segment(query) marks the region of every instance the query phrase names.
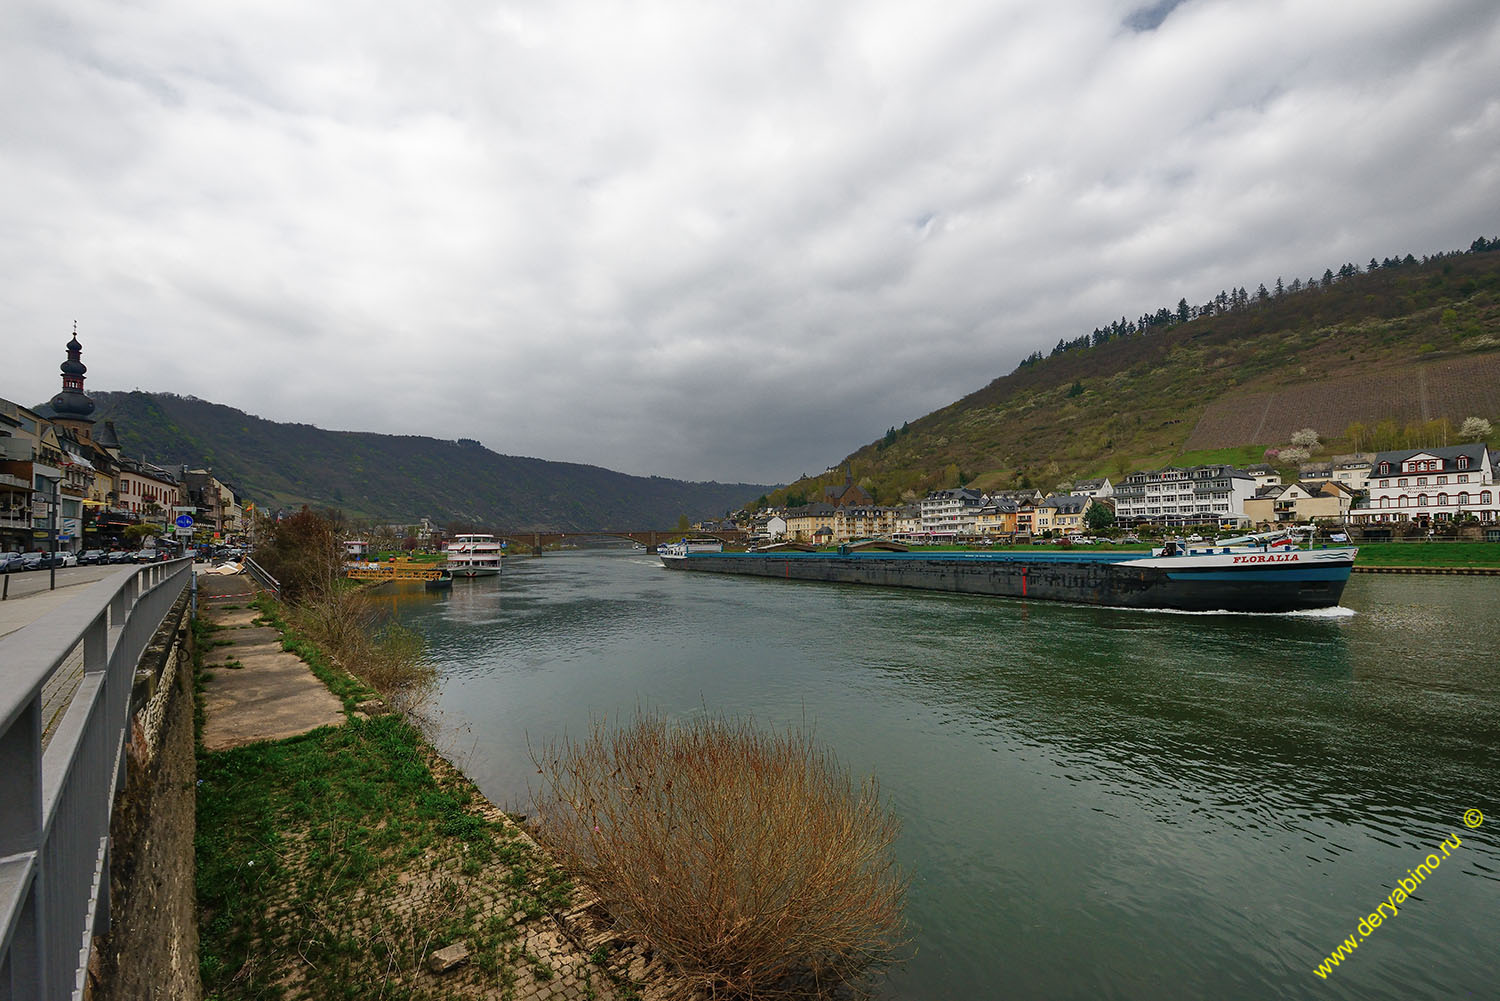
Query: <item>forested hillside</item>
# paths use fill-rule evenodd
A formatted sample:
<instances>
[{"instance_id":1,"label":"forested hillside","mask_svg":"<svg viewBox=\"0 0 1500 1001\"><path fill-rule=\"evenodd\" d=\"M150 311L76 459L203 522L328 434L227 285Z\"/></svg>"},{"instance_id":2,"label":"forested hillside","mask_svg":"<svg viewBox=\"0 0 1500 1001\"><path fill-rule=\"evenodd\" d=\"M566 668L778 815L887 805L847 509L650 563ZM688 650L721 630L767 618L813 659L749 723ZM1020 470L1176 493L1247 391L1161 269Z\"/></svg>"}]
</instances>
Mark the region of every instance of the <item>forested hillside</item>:
<instances>
[{"instance_id":1,"label":"forested hillside","mask_svg":"<svg viewBox=\"0 0 1500 1001\"><path fill-rule=\"evenodd\" d=\"M1323 438L1321 452L1455 443L1459 423L1473 415L1500 423L1500 242L1480 238L1470 249L1418 258L1408 254L1327 270L1322 277L1224 291L1196 308L1184 301L1060 340L1049 356L1034 354L1010 373L943 409L894 428L843 460L878 503L892 504L963 483L983 489L1034 486L1050 490L1080 478L1123 475L1136 469L1211 461L1259 462L1267 448L1287 444L1295 430L1312 427ZM769 496L771 501L818 499L823 485L842 479L843 471L796 483Z\"/></svg>"},{"instance_id":2,"label":"forested hillside","mask_svg":"<svg viewBox=\"0 0 1500 1001\"><path fill-rule=\"evenodd\" d=\"M516 530L648 529L673 527L683 514L694 520L720 516L764 492L766 485L701 483L628 475L593 466L500 455L475 442L323 430L309 425L274 423L222 405L167 393L95 393L97 419L113 419L126 455L168 466L212 467L216 475L265 506L290 508L302 505L337 508L354 517L408 523L426 515L441 524L454 522Z\"/></svg>"}]
</instances>

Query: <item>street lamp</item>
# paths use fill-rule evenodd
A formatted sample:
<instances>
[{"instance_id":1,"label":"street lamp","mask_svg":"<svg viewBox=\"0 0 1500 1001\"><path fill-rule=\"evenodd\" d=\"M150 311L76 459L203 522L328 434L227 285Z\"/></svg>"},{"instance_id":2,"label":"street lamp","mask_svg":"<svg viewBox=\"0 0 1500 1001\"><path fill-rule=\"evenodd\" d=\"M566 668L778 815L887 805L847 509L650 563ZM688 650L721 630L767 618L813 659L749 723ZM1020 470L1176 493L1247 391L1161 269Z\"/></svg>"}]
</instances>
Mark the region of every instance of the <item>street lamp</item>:
<instances>
[{"instance_id":1,"label":"street lamp","mask_svg":"<svg viewBox=\"0 0 1500 1001\"><path fill-rule=\"evenodd\" d=\"M57 545L57 524L60 506L59 489L61 476L52 477L38 472L37 477L41 479L50 481L52 488L49 517L49 542L48 546L49 590L55 590L55 580Z\"/></svg>"}]
</instances>

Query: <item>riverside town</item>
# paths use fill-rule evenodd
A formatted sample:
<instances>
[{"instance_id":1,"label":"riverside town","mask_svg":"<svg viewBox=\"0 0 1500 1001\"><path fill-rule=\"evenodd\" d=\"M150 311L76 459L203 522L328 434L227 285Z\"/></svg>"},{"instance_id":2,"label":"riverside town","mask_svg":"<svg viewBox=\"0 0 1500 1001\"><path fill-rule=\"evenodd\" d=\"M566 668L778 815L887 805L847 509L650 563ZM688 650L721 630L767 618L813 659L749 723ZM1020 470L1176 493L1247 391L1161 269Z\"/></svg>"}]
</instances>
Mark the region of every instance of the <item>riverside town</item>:
<instances>
[{"instance_id":1,"label":"riverside town","mask_svg":"<svg viewBox=\"0 0 1500 1001\"><path fill-rule=\"evenodd\" d=\"M1019 746L979 725L990 718L1061 749L1071 714L1151 693L1167 700L1107 714L1080 747L1097 779L1143 759L1179 762L1173 731L1241 748L1244 758L1187 759L1189 779L1114 778L1117 794L1159 796L1179 785L1227 810L1233 830L1255 822L1256 808L1236 804L1241 787L1277 803L1290 840L1355 840L1358 863L1327 847L1317 856L1373 878L1427 829L1411 812L1433 801L1418 774L1389 790L1393 820L1326 833L1319 791L1359 781L1398 717L1421 712L1434 668L1468 694L1451 708L1461 743L1440 756L1471 800L1494 794L1492 778L1451 758L1492 741L1493 658L1432 656L1485 625L1500 575L1497 464L1483 417L1451 425L1446 442L1339 451L1309 427L1250 463L1170 464L1041 487L944 487L885 505L856 457L717 518L561 532L542 525L462 524L436 510L401 524L288 505L213 445L213 457L151 444L164 418L89 396L78 333L63 345L60 391L38 406L0 400L6 589L0 612L14 763L71 737L92 674L86 619L106 607L111 628L156 632L145 649L109 647L136 675L123 740L123 782L64 791L114 802L96 849L56 856L64 883L108 868L111 892L74 894L42 918L11 910L9 936L57 936L48 968L26 966L19 983L69 982L67 940L85 928L93 944L78 971L94 989L132 996L190 949L199 963L176 975L184 997L240 996L236 976L264 984L301 964L289 932L320 958L309 997L370 982L361 958L387 949L351 926L404 941L387 962L413 996L489 997L495 983L529 984L534 997L699 997L732 979L692 946L674 952L653 926L621 919L660 891L593 867L600 851L637 861L649 849L682 880L699 845L646 829L611 775L642 787L664 763L645 748L694 747L686 762L770 754L765 796L793 795L812 739L765 699L751 704L781 730L751 731L742 719L711 714L686 730L676 720L702 689L729 694L741 678L826 700L848 685L876 686L857 708L829 710L819 731L905 791L943 774L945 795L990 802L1016 823L1011 787L1036 781L1022 761L970 759L981 749L1013 756ZM968 870L933 856L982 858L994 850L983 826L941 827L930 850L902 848L892 805L867 799L841 804L830 786L786 821L805 833L853 821L864 834L856 853L886 860L855 882L822 886L817 921L829 906L862 914L861 950L835 976L894 997L947 997L945 964L910 950L939 910L956 909L977 927L951 940L979 950L1014 919L967 893ZM1383 976L1380 950L1425 949L1461 983L1475 954L1444 914L1492 899L1465 874L1496 852L1473 838L1442 898L1378 942L1294 958L1319 979L1366 985ZM1238 880L1276 861L1254 850L1214 863L1188 860L1145 818L1113 821L1115 851L1185 867L1195 881ZM768 879L799 862L776 822L707 817L745 832L712 866ZM570 667L600 608L654 607L649 643L610 639L594 673ZM739 984L748 998L797 973L813 945L789 916L767 967ZM1338 883L1307 912L1325 941L1343 933L1367 889ZM589 730L592 711L630 704L642 682L679 692L618 730ZM413 725L436 712L484 735L477 782L448 763L455 723ZM956 696L967 702L960 732L905 731L899 719ZM353 811L364 833L308 810L296 776L309 767L328 774L319 799ZM1220 719L1214 677L1184 657L1210 641L1213 670L1245 689L1234 719ZM331 836L362 845L363 869L328 868L313 845ZM830 624L861 608L872 628L854 661ZM1049 785L1060 810L1092 812L1093 794L1067 781ZM1317 748L1291 735L1316 716L1350 735ZM725 648L774 624L795 657L762 657L758 640ZM1163 815L1207 838L1226 834L1187 807L1163 806ZM1445 743L1421 727L1385 754L1430 754ZM511 664L544 664L549 689L525 696ZM1078 694L1062 694L1046 665L1086 664ZM1265 648L1316 650L1302 669L1269 668ZM1325 697L1370 688L1391 706L1375 713ZM667 568L755 578L728 592ZM957 675L923 638L929 634L968 651ZM666 920L700 922L727 903L708 897ZM380 776L385 754L425 761L420 773ZM1099 919L1067 911L1067 936L1097 938ZM443 872L441 889L402 890L378 907L367 894L379 886L418 887ZM583 729L588 739L529 746L532 733ZM795 664L843 664L811 688ZM1194 611L1207 618L1138 620L1139 609ZM1275 785L1281 759L1317 781ZM73 661L44 628L84 637ZM308 900L337 901L337 911L285 917ZM1260 970L1268 990L1297 983L1291 971ZM873 724L894 741L878 751L857 736ZM707 592L729 601L705 621L695 608ZM573 702L574 678L599 687L600 697ZM41 720L39 744L16 728L29 712ZM898 668L913 649L935 658L929 668ZM43 873L22 839L35 900ZM1027 982L1071 984L1044 964ZM1068 894L1097 893L1086 874L1072 875ZM1221 956L1228 940L1208 935L1194 947ZM1371 656L1391 678L1360 680ZM1121 627L1148 632L1123 646L1111 637ZM696 798L694 770L670 781ZM1051 826L1040 817L1021 825L1041 839ZM792 842L826 852L822 834ZM1282 906L1263 885L1258 907ZM746 902L778 884L748 885ZM355 935L335 951L322 936Z\"/></svg>"},{"instance_id":2,"label":"riverside town","mask_svg":"<svg viewBox=\"0 0 1500 1001\"><path fill-rule=\"evenodd\" d=\"M218 5L86 4L7 18L3 316L0 344L0 1001L1160 1001L1421 1001L1500 996L1500 234L1500 3L1257 6L1190 2L997 5L419 5L393 0L371 17L297 3L225 13Z\"/></svg>"}]
</instances>

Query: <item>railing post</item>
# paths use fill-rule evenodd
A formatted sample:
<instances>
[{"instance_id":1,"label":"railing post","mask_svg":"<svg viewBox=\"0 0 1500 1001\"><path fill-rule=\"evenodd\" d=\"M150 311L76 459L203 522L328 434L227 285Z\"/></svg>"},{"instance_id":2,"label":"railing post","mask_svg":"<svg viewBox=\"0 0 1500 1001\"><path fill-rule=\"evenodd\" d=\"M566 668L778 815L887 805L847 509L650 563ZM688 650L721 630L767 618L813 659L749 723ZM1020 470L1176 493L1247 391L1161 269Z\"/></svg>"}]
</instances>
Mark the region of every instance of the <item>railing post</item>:
<instances>
[{"instance_id":1,"label":"railing post","mask_svg":"<svg viewBox=\"0 0 1500 1001\"><path fill-rule=\"evenodd\" d=\"M42 727L40 698L33 698L10 727L0 733L0 802L6 805L0 812L0 858L9 861L14 872L25 874L19 889L21 904L4 969L0 969L0 998L15 1000L46 997L45 937L40 845L42 830Z\"/></svg>"}]
</instances>

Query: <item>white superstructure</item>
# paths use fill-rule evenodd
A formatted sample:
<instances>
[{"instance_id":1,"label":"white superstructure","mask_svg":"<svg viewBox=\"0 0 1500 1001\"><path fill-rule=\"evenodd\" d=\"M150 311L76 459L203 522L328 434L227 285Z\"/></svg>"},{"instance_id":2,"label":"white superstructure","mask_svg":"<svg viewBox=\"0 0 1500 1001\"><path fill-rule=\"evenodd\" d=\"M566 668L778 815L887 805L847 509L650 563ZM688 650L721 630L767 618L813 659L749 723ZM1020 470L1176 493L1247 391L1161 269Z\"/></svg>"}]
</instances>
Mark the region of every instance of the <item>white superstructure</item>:
<instances>
[{"instance_id":1,"label":"white superstructure","mask_svg":"<svg viewBox=\"0 0 1500 1001\"><path fill-rule=\"evenodd\" d=\"M493 535L483 534L457 535L446 547L447 566L455 577L472 577L496 575L500 573L503 548Z\"/></svg>"}]
</instances>

